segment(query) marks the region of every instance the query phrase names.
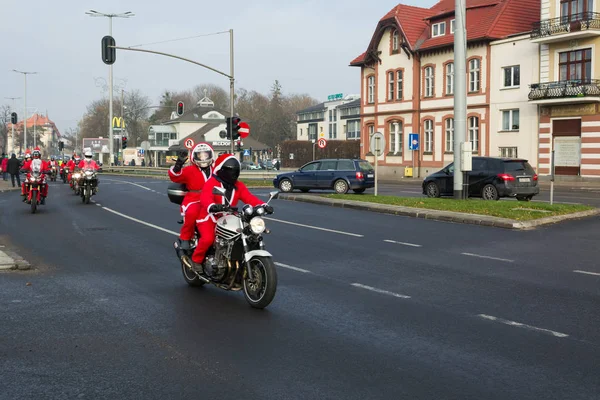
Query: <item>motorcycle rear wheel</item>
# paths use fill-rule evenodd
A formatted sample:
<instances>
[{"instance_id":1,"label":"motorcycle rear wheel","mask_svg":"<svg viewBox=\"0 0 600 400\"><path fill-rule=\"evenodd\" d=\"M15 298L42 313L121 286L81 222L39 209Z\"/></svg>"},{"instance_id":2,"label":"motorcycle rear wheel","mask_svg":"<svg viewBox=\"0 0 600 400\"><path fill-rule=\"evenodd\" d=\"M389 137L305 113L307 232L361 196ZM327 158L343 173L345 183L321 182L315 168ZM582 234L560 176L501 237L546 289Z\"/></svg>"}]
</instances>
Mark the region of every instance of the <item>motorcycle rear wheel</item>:
<instances>
[{"instance_id":1,"label":"motorcycle rear wheel","mask_svg":"<svg viewBox=\"0 0 600 400\"><path fill-rule=\"evenodd\" d=\"M193 287L201 287L206 283L200 279L195 272L192 271L185 265L183 261L181 263L183 277L187 284Z\"/></svg>"},{"instance_id":2,"label":"motorcycle rear wheel","mask_svg":"<svg viewBox=\"0 0 600 400\"><path fill-rule=\"evenodd\" d=\"M275 295L277 287L277 272L273 260L269 257L257 256L250 259L250 264L254 279L250 280L247 274L243 280L243 290L246 300L251 307L261 309L267 307L272 301Z\"/></svg>"}]
</instances>

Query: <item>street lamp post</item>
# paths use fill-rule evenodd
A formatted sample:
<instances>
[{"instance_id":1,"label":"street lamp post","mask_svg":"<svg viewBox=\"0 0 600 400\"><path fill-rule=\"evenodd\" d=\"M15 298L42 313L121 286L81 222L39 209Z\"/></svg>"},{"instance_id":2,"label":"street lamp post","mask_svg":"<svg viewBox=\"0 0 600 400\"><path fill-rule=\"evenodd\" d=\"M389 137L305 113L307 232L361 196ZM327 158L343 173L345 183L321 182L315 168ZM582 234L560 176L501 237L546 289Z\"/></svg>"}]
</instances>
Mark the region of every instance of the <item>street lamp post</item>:
<instances>
[{"instance_id":1,"label":"street lamp post","mask_svg":"<svg viewBox=\"0 0 600 400\"><path fill-rule=\"evenodd\" d=\"M12 124L11 122L12 132L11 136L12 138L12 153L16 152L15 151L15 145L14 126L16 124ZM15 101L16 99L20 99L20 97L4 97L7 99L12 99L13 101L13 106L11 112L14 112L15 110Z\"/></svg>"},{"instance_id":2,"label":"street lamp post","mask_svg":"<svg viewBox=\"0 0 600 400\"><path fill-rule=\"evenodd\" d=\"M112 63L109 67L109 84L108 82L109 90L109 139L110 165L114 164L114 146L112 125L113 113L113 67ZM112 18L127 18L132 17L136 15L129 11L124 13L118 14L110 13L112 14L101 13L94 10L89 11L84 13L93 17L107 17L109 20L109 36L112 36Z\"/></svg>"},{"instance_id":3,"label":"street lamp post","mask_svg":"<svg viewBox=\"0 0 600 400\"><path fill-rule=\"evenodd\" d=\"M27 75L30 74L37 74L37 72L29 72L21 71L14 69L13 70L14 72L23 74L24 76L25 89L24 102L24 112L25 110L24 117L24 147L27 148L27 141L26 143L27 135L27 117L26 119L27 111Z\"/></svg>"}]
</instances>

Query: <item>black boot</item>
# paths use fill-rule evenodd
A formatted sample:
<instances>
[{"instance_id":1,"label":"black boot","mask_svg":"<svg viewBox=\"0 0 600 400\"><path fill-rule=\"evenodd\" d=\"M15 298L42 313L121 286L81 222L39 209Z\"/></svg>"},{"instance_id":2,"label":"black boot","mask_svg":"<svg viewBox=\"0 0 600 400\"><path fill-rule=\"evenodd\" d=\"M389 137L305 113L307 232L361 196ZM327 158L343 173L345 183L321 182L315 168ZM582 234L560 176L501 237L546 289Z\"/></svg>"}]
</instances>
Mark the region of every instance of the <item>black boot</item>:
<instances>
[{"instance_id":1,"label":"black boot","mask_svg":"<svg viewBox=\"0 0 600 400\"><path fill-rule=\"evenodd\" d=\"M43 205L45 205L45 201L46 197L42 197L41 200L40 204Z\"/></svg>"}]
</instances>

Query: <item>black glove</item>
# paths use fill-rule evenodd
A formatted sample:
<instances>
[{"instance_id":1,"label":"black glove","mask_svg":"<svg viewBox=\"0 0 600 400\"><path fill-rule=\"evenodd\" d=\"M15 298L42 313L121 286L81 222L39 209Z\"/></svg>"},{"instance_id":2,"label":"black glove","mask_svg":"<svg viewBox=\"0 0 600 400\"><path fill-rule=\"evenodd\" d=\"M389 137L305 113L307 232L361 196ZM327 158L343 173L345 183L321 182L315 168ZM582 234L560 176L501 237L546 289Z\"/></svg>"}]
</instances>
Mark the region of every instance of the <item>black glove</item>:
<instances>
[{"instance_id":1,"label":"black glove","mask_svg":"<svg viewBox=\"0 0 600 400\"><path fill-rule=\"evenodd\" d=\"M266 214L273 214L274 212L274 208L271 206L266 204L265 206L264 204L264 207Z\"/></svg>"},{"instance_id":2,"label":"black glove","mask_svg":"<svg viewBox=\"0 0 600 400\"><path fill-rule=\"evenodd\" d=\"M179 154L174 167L173 168L174 172L179 173L187 160L187 153L183 152L182 152Z\"/></svg>"},{"instance_id":3,"label":"black glove","mask_svg":"<svg viewBox=\"0 0 600 400\"><path fill-rule=\"evenodd\" d=\"M220 204L214 204L212 205L211 205L208 211L211 213L216 213L225 211L228 208L224 205Z\"/></svg>"}]
</instances>

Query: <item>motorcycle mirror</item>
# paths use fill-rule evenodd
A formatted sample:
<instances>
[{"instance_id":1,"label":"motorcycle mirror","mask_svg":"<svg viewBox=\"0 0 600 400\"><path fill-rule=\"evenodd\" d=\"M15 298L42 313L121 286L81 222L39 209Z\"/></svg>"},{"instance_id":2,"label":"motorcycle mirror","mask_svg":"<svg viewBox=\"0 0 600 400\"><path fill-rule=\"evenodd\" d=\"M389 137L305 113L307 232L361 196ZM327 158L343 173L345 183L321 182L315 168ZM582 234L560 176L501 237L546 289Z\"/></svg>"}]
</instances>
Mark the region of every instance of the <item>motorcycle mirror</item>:
<instances>
[{"instance_id":1,"label":"motorcycle mirror","mask_svg":"<svg viewBox=\"0 0 600 400\"><path fill-rule=\"evenodd\" d=\"M277 191L273 191L269 193L270 197L272 198L270 199L274 199L278 198L280 192Z\"/></svg>"},{"instance_id":2,"label":"motorcycle mirror","mask_svg":"<svg viewBox=\"0 0 600 400\"><path fill-rule=\"evenodd\" d=\"M214 187L212 193L216 195L219 195L224 196L226 192L227 191L223 188L218 187Z\"/></svg>"}]
</instances>

